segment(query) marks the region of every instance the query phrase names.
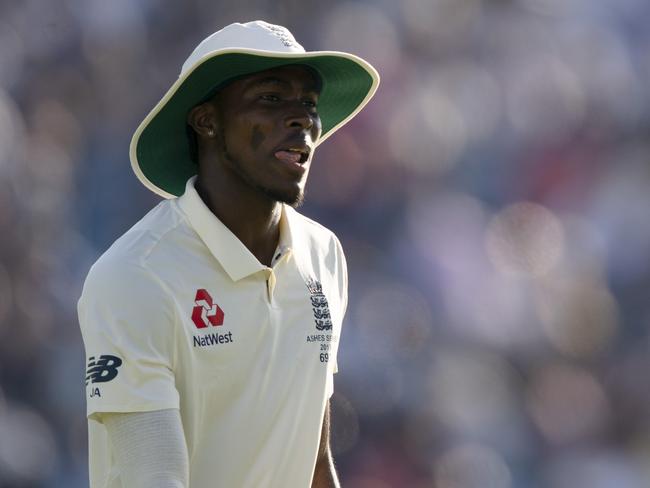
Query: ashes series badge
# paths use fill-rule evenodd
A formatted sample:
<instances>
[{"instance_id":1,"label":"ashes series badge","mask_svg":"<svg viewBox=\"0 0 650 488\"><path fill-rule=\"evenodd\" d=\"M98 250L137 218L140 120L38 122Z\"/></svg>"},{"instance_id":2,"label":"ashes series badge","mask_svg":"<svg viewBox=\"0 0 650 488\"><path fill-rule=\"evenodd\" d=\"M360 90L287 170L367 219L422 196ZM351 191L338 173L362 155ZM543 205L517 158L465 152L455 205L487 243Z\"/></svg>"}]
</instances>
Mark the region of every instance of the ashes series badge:
<instances>
[{"instance_id":1,"label":"ashes series badge","mask_svg":"<svg viewBox=\"0 0 650 488\"><path fill-rule=\"evenodd\" d=\"M329 363L330 355L334 350L332 344L338 343L338 336L331 334L333 328L331 318L328 301L322 290L322 286L320 282L310 277L305 283L309 292L316 328L321 333L311 334L307 335L307 342L317 344L317 351L318 357L321 363Z\"/></svg>"},{"instance_id":2,"label":"ashes series badge","mask_svg":"<svg viewBox=\"0 0 650 488\"><path fill-rule=\"evenodd\" d=\"M310 293L310 297L312 305L312 309L314 314L314 318L317 330L321 331L332 330L332 323L328 304L326 296L322 293L322 286L320 282L311 278L306 281L306 285Z\"/></svg>"}]
</instances>

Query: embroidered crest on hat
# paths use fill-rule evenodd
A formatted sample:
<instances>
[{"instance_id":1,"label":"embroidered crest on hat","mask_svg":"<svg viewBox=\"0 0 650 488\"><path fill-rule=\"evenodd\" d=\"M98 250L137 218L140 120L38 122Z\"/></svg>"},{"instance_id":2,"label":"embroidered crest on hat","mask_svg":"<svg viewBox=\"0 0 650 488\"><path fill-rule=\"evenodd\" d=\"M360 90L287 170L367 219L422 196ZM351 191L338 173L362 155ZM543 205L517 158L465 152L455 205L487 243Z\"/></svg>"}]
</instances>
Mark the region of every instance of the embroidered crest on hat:
<instances>
[{"instance_id":1,"label":"embroidered crest on hat","mask_svg":"<svg viewBox=\"0 0 650 488\"><path fill-rule=\"evenodd\" d=\"M275 25L260 21L258 25L272 33L276 37L280 39L284 46L291 47L297 47L299 46L297 42L291 33L285 28L279 25Z\"/></svg>"}]
</instances>

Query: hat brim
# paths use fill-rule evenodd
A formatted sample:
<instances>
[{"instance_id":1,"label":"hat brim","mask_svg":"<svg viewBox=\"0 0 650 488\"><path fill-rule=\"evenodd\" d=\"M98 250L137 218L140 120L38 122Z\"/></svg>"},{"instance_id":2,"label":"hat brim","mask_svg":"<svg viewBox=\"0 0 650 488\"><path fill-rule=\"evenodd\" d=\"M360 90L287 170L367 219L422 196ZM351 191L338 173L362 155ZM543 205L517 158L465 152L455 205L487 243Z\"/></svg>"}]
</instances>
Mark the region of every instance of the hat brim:
<instances>
[{"instance_id":1,"label":"hat brim","mask_svg":"<svg viewBox=\"0 0 650 488\"><path fill-rule=\"evenodd\" d=\"M374 68L359 57L346 53L327 51L300 53L281 53L248 49L217 50L199 60L184 74L178 79L135 131L130 148L131 165L136 175L148 189L166 198L178 197L184 192L186 181L197 172L198 166L191 160L186 130L186 118L190 109L203 100L213 89L229 79L290 64L300 64L309 66L321 76L322 88L319 99L318 110L322 125L322 133L316 145L321 143L358 113L374 94L379 83L379 76Z\"/></svg>"}]
</instances>

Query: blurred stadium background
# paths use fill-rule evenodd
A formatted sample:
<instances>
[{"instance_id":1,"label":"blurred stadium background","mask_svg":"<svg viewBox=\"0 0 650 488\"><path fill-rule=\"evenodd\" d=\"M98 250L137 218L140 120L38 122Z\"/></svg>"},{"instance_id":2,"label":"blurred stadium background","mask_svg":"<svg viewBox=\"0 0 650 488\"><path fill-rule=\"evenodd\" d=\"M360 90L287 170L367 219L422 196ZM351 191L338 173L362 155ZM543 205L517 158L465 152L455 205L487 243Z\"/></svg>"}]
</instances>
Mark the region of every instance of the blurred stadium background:
<instances>
[{"instance_id":1,"label":"blurred stadium background","mask_svg":"<svg viewBox=\"0 0 650 488\"><path fill-rule=\"evenodd\" d=\"M131 174L127 148L133 130L177 76L183 61L198 41L230 21L262 19L288 26L307 49L346 50L362 55L376 66L384 78L377 97L358 118L318 150L303 212L333 229L344 243L350 268L350 304L343 335L334 400L334 449L345 488L627 488L650 487L650 163L650 3L646 0L433 0L317 1L5 0L0 2L0 481L1 487L87 487L87 440L83 386L83 348L76 317L76 303L88 266L121 234L158 201Z\"/></svg>"}]
</instances>

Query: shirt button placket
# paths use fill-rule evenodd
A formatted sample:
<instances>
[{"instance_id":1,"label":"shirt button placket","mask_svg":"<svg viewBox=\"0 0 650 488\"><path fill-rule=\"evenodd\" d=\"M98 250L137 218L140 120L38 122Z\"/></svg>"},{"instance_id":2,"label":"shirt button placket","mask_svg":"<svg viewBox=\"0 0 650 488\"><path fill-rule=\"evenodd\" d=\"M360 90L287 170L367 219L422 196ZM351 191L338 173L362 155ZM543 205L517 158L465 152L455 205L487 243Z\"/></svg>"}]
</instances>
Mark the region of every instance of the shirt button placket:
<instances>
[{"instance_id":1,"label":"shirt button placket","mask_svg":"<svg viewBox=\"0 0 650 488\"><path fill-rule=\"evenodd\" d=\"M273 303L273 295L276 283L276 279L275 274L272 269L269 268L267 271L267 277L266 281L267 289L267 297L270 305Z\"/></svg>"}]
</instances>

